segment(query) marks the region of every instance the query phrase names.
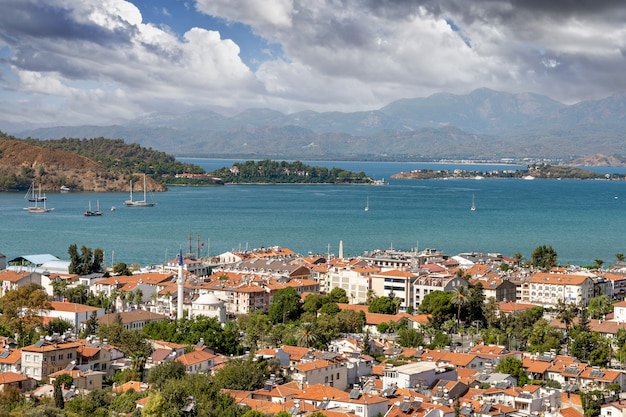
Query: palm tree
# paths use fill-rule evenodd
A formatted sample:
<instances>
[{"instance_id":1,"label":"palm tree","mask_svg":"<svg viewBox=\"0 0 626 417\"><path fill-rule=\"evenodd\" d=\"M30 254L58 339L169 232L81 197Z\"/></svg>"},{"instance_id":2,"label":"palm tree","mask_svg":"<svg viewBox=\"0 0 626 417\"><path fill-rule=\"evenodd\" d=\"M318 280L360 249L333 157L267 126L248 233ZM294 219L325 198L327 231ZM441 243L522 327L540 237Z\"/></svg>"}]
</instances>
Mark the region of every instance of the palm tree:
<instances>
[{"instance_id":1,"label":"palm tree","mask_svg":"<svg viewBox=\"0 0 626 417\"><path fill-rule=\"evenodd\" d=\"M314 328L311 322L302 322L298 331L296 338L298 346L305 347L311 347L316 343L318 339L317 334L314 333Z\"/></svg>"},{"instance_id":2,"label":"palm tree","mask_svg":"<svg viewBox=\"0 0 626 417\"><path fill-rule=\"evenodd\" d=\"M626 255L620 252L615 255L617 263L621 263L626 259Z\"/></svg>"},{"instance_id":3,"label":"palm tree","mask_svg":"<svg viewBox=\"0 0 626 417\"><path fill-rule=\"evenodd\" d=\"M451 300L452 304L457 306L457 329L460 324L460 313L462 306L465 306L469 301L468 294L465 286L460 285L457 286L454 294Z\"/></svg>"}]
</instances>

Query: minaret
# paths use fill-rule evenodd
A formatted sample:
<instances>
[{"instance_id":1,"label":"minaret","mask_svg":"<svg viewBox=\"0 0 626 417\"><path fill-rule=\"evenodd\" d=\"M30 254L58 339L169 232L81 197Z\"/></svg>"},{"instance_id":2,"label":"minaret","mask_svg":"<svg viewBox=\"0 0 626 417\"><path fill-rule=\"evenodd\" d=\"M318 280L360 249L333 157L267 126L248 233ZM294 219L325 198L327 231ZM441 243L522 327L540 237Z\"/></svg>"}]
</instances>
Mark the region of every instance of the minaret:
<instances>
[{"instance_id":1,"label":"minaret","mask_svg":"<svg viewBox=\"0 0 626 417\"><path fill-rule=\"evenodd\" d=\"M339 259L343 259L343 244L342 240L340 240L339 245Z\"/></svg>"},{"instance_id":2,"label":"minaret","mask_svg":"<svg viewBox=\"0 0 626 417\"><path fill-rule=\"evenodd\" d=\"M183 308L184 288L183 265L183 261L182 248L179 253L179 257L178 276L177 280L178 288L177 314L177 319L182 321L183 315Z\"/></svg>"}]
</instances>

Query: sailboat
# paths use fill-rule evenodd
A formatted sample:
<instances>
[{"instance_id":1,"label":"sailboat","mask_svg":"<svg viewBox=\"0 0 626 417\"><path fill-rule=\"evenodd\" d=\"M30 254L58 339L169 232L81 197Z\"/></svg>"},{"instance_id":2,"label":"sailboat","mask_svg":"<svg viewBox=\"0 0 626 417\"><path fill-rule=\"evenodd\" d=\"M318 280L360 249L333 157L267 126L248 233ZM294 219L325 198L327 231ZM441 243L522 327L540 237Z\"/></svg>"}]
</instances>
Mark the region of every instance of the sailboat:
<instances>
[{"instance_id":1,"label":"sailboat","mask_svg":"<svg viewBox=\"0 0 626 417\"><path fill-rule=\"evenodd\" d=\"M366 205L364 209L364 211L367 211L365 212L369 211L369 197L366 197Z\"/></svg>"},{"instance_id":2,"label":"sailboat","mask_svg":"<svg viewBox=\"0 0 626 417\"><path fill-rule=\"evenodd\" d=\"M28 201L33 202L42 202L46 200L48 198L44 195L41 195L41 193L37 194L35 194L35 184L33 180L24 198L28 198Z\"/></svg>"},{"instance_id":3,"label":"sailboat","mask_svg":"<svg viewBox=\"0 0 626 417\"><path fill-rule=\"evenodd\" d=\"M470 210L472 211L476 211L476 208L474 200L474 193L472 196L472 204Z\"/></svg>"},{"instance_id":4,"label":"sailboat","mask_svg":"<svg viewBox=\"0 0 626 417\"><path fill-rule=\"evenodd\" d=\"M100 216L104 213L100 210L99 205L99 200L97 203L96 209L94 212L91 207L91 202L89 202L89 204L88 211L87 209L84 213L84 216L90 217L93 216Z\"/></svg>"},{"instance_id":5,"label":"sailboat","mask_svg":"<svg viewBox=\"0 0 626 417\"><path fill-rule=\"evenodd\" d=\"M144 173L143 192L143 200L133 200L133 192L132 179L130 182L130 198L124 202L124 205L128 207L152 207L156 204L151 201L147 201L146 194L146 176Z\"/></svg>"},{"instance_id":6,"label":"sailboat","mask_svg":"<svg viewBox=\"0 0 626 417\"><path fill-rule=\"evenodd\" d=\"M47 198L41 194L41 185L39 185L38 193L35 193L34 185L31 189L31 196L28 201L34 202L34 205L23 209L31 213L46 213L54 210L54 208L47 208L46 203ZM38 202L43 202L43 206L39 206Z\"/></svg>"}]
</instances>

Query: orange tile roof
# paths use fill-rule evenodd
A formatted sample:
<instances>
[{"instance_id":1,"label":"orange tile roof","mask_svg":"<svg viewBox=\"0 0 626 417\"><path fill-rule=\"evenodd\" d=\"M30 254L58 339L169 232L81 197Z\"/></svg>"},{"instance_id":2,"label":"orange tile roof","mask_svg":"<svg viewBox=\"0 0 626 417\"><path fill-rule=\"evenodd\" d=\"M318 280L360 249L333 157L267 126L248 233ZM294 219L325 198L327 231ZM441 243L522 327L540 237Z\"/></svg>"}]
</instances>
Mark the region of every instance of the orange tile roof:
<instances>
[{"instance_id":1,"label":"orange tile roof","mask_svg":"<svg viewBox=\"0 0 626 417\"><path fill-rule=\"evenodd\" d=\"M28 272L19 272L11 270L7 270L0 272L0 281L17 282L26 277L30 275L30 273Z\"/></svg>"},{"instance_id":2,"label":"orange tile roof","mask_svg":"<svg viewBox=\"0 0 626 417\"><path fill-rule=\"evenodd\" d=\"M394 270L396 269L382 272L375 274L378 276L390 277L403 278L411 278L416 277L418 276L409 271L399 270Z\"/></svg>"},{"instance_id":3,"label":"orange tile roof","mask_svg":"<svg viewBox=\"0 0 626 417\"><path fill-rule=\"evenodd\" d=\"M101 309L99 308L77 303L50 301L50 304L53 310L57 311L72 312L86 312L97 311Z\"/></svg>"},{"instance_id":4,"label":"orange tile roof","mask_svg":"<svg viewBox=\"0 0 626 417\"><path fill-rule=\"evenodd\" d=\"M585 415L584 414L572 407L565 407L567 408L562 408L559 412L559 414L563 417L582 417Z\"/></svg>"},{"instance_id":5,"label":"orange tile roof","mask_svg":"<svg viewBox=\"0 0 626 417\"><path fill-rule=\"evenodd\" d=\"M8 350L10 351L9 355L3 358L0 358L0 364L6 364L8 365L15 364L21 361L21 350L19 349L12 349Z\"/></svg>"},{"instance_id":6,"label":"orange tile roof","mask_svg":"<svg viewBox=\"0 0 626 417\"><path fill-rule=\"evenodd\" d=\"M186 366L191 366L189 365L197 364L203 362L207 362L211 359L215 358L216 355L209 353L205 351L193 351L182 355L176 358L175 360L180 362Z\"/></svg>"},{"instance_id":7,"label":"orange tile roof","mask_svg":"<svg viewBox=\"0 0 626 417\"><path fill-rule=\"evenodd\" d=\"M516 302L508 301L510 302L502 302L498 303L498 307L501 313L511 313L520 311L524 311L532 308L536 306L535 304L524 303Z\"/></svg>"},{"instance_id":8,"label":"orange tile roof","mask_svg":"<svg viewBox=\"0 0 626 417\"><path fill-rule=\"evenodd\" d=\"M544 374L552 365L552 362L540 361L530 357L524 357L522 362L524 367L528 373Z\"/></svg>"},{"instance_id":9,"label":"orange tile roof","mask_svg":"<svg viewBox=\"0 0 626 417\"><path fill-rule=\"evenodd\" d=\"M541 272L536 272L531 276L530 281L531 283L535 283L557 285L580 285L586 281L589 277L581 275L565 274L557 274Z\"/></svg>"},{"instance_id":10,"label":"orange tile roof","mask_svg":"<svg viewBox=\"0 0 626 417\"><path fill-rule=\"evenodd\" d=\"M25 376L17 373L11 372L4 372L0 373L0 385L14 383L28 380L29 379Z\"/></svg>"}]
</instances>

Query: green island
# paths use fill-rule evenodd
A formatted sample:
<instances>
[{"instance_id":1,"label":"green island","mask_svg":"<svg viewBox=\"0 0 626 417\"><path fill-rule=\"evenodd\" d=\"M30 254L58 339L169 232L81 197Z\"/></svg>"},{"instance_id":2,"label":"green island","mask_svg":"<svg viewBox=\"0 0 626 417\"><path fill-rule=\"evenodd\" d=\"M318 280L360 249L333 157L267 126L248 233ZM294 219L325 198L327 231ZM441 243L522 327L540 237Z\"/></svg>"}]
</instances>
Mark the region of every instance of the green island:
<instances>
[{"instance_id":1,"label":"green island","mask_svg":"<svg viewBox=\"0 0 626 417\"><path fill-rule=\"evenodd\" d=\"M267 160L261 161L247 161L243 163L237 163L230 167L225 167L209 173L224 183L286 183L293 184L297 183L306 184L372 184L373 180L363 172L356 173L339 168L330 168L306 165L299 161L292 162Z\"/></svg>"},{"instance_id":2,"label":"green island","mask_svg":"<svg viewBox=\"0 0 626 417\"><path fill-rule=\"evenodd\" d=\"M624 174L603 174L579 168L566 166L558 166L547 164L531 164L525 170L515 169L508 169L504 166L502 169L485 171L455 169L457 170L429 170L423 169L400 173L392 175L391 178L396 179L472 179L495 178L545 179L550 179L559 180L563 179L572 180L625 180Z\"/></svg>"}]
</instances>

